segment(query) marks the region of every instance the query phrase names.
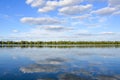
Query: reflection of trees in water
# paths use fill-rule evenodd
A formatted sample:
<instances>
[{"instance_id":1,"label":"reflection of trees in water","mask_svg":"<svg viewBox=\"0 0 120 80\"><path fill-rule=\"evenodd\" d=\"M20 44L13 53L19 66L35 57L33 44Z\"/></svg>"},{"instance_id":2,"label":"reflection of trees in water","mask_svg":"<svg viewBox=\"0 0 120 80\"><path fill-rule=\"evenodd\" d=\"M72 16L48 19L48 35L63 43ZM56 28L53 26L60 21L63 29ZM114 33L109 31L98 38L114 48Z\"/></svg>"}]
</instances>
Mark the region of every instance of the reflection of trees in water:
<instances>
[{"instance_id":1,"label":"reflection of trees in water","mask_svg":"<svg viewBox=\"0 0 120 80\"><path fill-rule=\"evenodd\" d=\"M10 45L12 46L5 45L1 46L3 45L0 45L0 48L5 48L3 47L12 48L16 47L25 48L112 48L110 47L120 48L120 44L118 45L47 45L33 46L29 46L21 45L23 46L15 45Z\"/></svg>"}]
</instances>

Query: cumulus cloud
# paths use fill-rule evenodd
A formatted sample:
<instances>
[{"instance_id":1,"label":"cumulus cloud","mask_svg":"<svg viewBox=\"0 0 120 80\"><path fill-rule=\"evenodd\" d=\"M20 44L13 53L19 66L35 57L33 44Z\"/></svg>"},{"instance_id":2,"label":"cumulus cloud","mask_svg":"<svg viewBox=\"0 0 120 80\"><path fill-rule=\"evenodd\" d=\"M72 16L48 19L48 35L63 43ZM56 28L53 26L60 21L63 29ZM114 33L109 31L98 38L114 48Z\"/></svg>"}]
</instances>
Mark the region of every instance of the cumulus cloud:
<instances>
[{"instance_id":1,"label":"cumulus cloud","mask_svg":"<svg viewBox=\"0 0 120 80\"><path fill-rule=\"evenodd\" d=\"M45 1L46 0L26 0L26 3L32 6L33 7L39 7L44 5Z\"/></svg>"},{"instance_id":2,"label":"cumulus cloud","mask_svg":"<svg viewBox=\"0 0 120 80\"><path fill-rule=\"evenodd\" d=\"M64 31L73 30L73 28L72 27L68 27L58 26L43 26L43 29L51 31L58 31L56 32L60 31Z\"/></svg>"},{"instance_id":3,"label":"cumulus cloud","mask_svg":"<svg viewBox=\"0 0 120 80\"><path fill-rule=\"evenodd\" d=\"M92 7L92 5L90 4L86 5L79 5L81 6L78 5L74 6L64 7L60 9L59 10L60 13L67 15L72 15L79 14L89 11Z\"/></svg>"},{"instance_id":4,"label":"cumulus cloud","mask_svg":"<svg viewBox=\"0 0 120 80\"><path fill-rule=\"evenodd\" d=\"M95 34L87 33L80 33L76 35L80 36L93 36Z\"/></svg>"},{"instance_id":5,"label":"cumulus cloud","mask_svg":"<svg viewBox=\"0 0 120 80\"><path fill-rule=\"evenodd\" d=\"M60 1L56 0L26 0L26 2L27 4L32 6L33 7L39 7L39 10L37 11L42 12L46 12L51 11L57 8L58 7L68 6L78 4L84 1L82 0L75 0L77 1L71 0L58 0Z\"/></svg>"},{"instance_id":6,"label":"cumulus cloud","mask_svg":"<svg viewBox=\"0 0 120 80\"><path fill-rule=\"evenodd\" d=\"M82 36L95 36L93 37L98 36L104 36L102 35L106 36L115 35L117 34L114 32L105 32L95 33L91 33L85 32L87 33L78 33L75 35Z\"/></svg>"},{"instance_id":7,"label":"cumulus cloud","mask_svg":"<svg viewBox=\"0 0 120 80\"><path fill-rule=\"evenodd\" d=\"M117 33L111 32L102 32L99 34L106 35L115 35Z\"/></svg>"},{"instance_id":8,"label":"cumulus cloud","mask_svg":"<svg viewBox=\"0 0 120 80\"><path fill-rule=\"evenodd\" d=\"M20 20L20 21L24 23L32 24L39 25L45 25L55 24L59 24L63 23L59 20L54 18L37 18L29 17L25 17Z\"/></svg>"},{"instance_id":9,"label":"cumulus cloud","mask_svg":"<svg viewBox=\"0 0 120 80\"><path fill-rule=\"evenodd\" d=\"M119 7L120 9L120 0L109 0L109 6L114 7Z\"/></svg>"},{"instance_id":10,"label":"cumulus cloud","mask_svg":"<svg viewBox=\"0 0 120 80\"><path fill-rule=\"evenodd\" d=\"M108 0L85 0L83 1L90 2L106 2Z\"/></svg>"},{"instance_id":11,"label":"cumulus cloud","mask_svg":"<svg viewBox=\"0 0 120 80\"><path fill-rule=\"evenodd\" d=\"M84 1L82 0L75 0L77 1L71 0L60 0L59 3L60 6L68 6L78 4Z\"/></svg>"},{"instance_id":12,"label":"cumulus cloud","mask_svg":"<svg viewBox=\"0 0 120 80\"><path fill-rule=\"evenodd\" d=\"M102 33L98 32L98 33L94 35L94 31L93 34L89 33L89 30L91 30L94 28L104 28L108 25L107 21L108 15L113 15L112 18L114 15L118 15L120 14L119 9L119 0L26 0L26 4L27 4L33 7L37 7L40 14L40 16L46 16L44 17L24 17L19 20L23 23L31 24L35 26L37 26L37 28L35 27L33 28L29 31L23 33L21 32L16 33L16 37L17 36L20 34L24 36L24 37L29 36L29 38L35 38L35 36L38 40L38 36L41 40L43 37L47 39L49 38L53 39L54 38L52 37L61 39L61 36L67 39L68 41L68 39L72 40L72 37L69 35L71 35L77 39L79 40L83 38L77 36L81 36L84 37L84 40L89 40L89 36L91 35L97 38L95 39L99 39L95 36L102 35L102 37L105 33L108 36L113 34L115 33L106 32ZM82 28L85 27L84 29L88 30L88 33L81 33L77 35L74 35L74 34L79 31L77 30ZM96 3L103 2L107 3L107 5L103 7L102 4L100 7L93 4L94 1ZM53 11L54 11L53 14L48 12ZM70 27L71 25L76 27ZM66 36L70 37L68 38L64 37ZM51 17L47 17L47 16L51 16ZM55 17L52 18L52 16L53 16ZM58 15L61 14L63 15ZM85 1L85 5L84 3ZM64 19L64 23L63 21ZM92 37L91 39L93 39ZM66 15L68 16L65 16ZM111 26L110 27L111 29Z\"/></svg>"},{"instance_id":13,"label":"cumulus cloud","mask_svg":"<svg viewBox=\"0 0 120 80\"><path fill-rule=\"evenodd\" d=\"M32 0L26 0L27 5L28 4L30 4L34 1Z\"/></svg>"},{"instance_id":14,"label":"cumulus cloud","mask_svg":"<svg viewBox=\"0 0 120 80\"><path fill-rule=\"evenodd\" d=\"M115 8L117 10L112 14L115 15L119 15L120 13L120 1L118 0L109 0L108 2L108 6L111 7Z\"/></svg>"},{"instance_id":15,"label":"cumulus cloud","mask_svg":"<svg viewBox=\"0 0 120 80\"><path fill-rule=\"evenodd\" d=\"M82 20L87 19L92 15L90 14L86 14L84 15L72 17L74 19L78 19Z\"/></svg>"},{"instance_id":16,"label":"cumulus cloud","mask_svg":"<svg viewBox=\"0 0 120 80\"><path fill-rule=\"evenodd\" d=\"M41 8L37 11L40 12L47 12L51 11L55 9L55 7L45 7Z\"/></svg>"},{"instance_id":17,"label":"cumulus cloud","mask_svg":"<svg viewBox=\"0 0 120 80\"><path fill-rule=\"evenodd\" d=\"M19 32L19 31L15 29L16 30L11 31L15 33Z\"/></svg>"},{"instance_id":18,"label":"cumulus cloud","mask_svg":"<svg viewBox=\"0 0 120 80\"><path fill-rule=\"evenodd\" d=\"M57 5L58 7L58 2L56 1L47 1L45 6L41 8L38 9L38 12L48 12L53 10L56 9Z\"/></svg>"},{"instance_id":19,"label":"cumulus cloud","mask_svg":"<svg viewBox=\"0 0 120 80\"><path fill-rule=\"evenodd\" d=\"M120 11L116 11L118 12L114 12L113 15L120 15Z\"/></svg>"},{"instance_id":20,"label":"cumulus cloud","mask_svg":"<svg viewBox=\"0 0 120 80\"><path fill-rule=\"evenodd\" d=\"M91 13L95 13L95 14L103 16L112 15L112 14L117 15L119 10L120 10L120 1L118 0L108 0L108 6L103 8L101 8L97 10L91 12Z\"/></svg>"},{"instance_id":21,"label":"cumulus cloud","mask_svg":"<svg viewBox=\"0 0 120 80\"><path fill-rule=\"evenodd\" d=\"M104 8L102 8L92 12L90 13L95 13L95 14L104 16L113 14L117 9L116 8L106 7Z\"/></svg>"},{"instance_id":22,"label":"cumulus cloud","mask_svg":"<svg viewBox=\"0 0 120 80\"><path fill-rule=\"evenodd\" d=\"M71 33L75 30L74 29L73 27L68 27L64 26L60 25L62 26L58 25L40 25L42 26L39 25L35 27L33 27L29 30L25 32L19 32L10 34L9 40L10 39L14 39L18 40L16 39L21 40L45 40L43 41L49 40L47 41L52 40L59 40L57 39L63 40L63 37L61 36L65 35L63 36L70 35L66 33Z\"/></svg>"}]
</instances>

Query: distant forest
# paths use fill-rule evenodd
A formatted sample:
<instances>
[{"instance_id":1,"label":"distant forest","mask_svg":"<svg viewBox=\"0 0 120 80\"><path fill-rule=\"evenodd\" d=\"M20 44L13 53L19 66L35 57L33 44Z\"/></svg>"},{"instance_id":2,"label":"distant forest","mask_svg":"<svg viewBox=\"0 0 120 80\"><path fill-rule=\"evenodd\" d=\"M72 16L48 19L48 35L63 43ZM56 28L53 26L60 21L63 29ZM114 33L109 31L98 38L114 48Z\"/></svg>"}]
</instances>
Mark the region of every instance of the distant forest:
<instances>
[{"instance_id":1,"label":"distant forest","mask_svg":"<svg viewBox=\"0 0 120 80\"><path fill-rule=\"evenodd\" d=\"M120 46L120 41L0 41L0 47L34 47L49 46Z\"/></svg>"}]
</instances>

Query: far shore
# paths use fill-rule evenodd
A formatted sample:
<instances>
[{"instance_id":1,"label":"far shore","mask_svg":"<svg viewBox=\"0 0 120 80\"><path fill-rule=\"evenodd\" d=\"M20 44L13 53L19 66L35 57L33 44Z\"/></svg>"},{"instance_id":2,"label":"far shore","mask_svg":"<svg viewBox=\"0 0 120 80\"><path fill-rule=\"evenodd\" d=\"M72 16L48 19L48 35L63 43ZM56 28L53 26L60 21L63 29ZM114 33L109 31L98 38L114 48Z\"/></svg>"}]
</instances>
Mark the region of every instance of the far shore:
<instances>
[{"instance_id":1,"label":"far shore","mask_svg":"<svg viewBox=\"0 0 120 80\"><path fill-rule=\"evenodd\" d=\"M120 41L50 41L46 42L40 41L0 41L0 47L120 47Z\"/></svg>"}]
</instances>

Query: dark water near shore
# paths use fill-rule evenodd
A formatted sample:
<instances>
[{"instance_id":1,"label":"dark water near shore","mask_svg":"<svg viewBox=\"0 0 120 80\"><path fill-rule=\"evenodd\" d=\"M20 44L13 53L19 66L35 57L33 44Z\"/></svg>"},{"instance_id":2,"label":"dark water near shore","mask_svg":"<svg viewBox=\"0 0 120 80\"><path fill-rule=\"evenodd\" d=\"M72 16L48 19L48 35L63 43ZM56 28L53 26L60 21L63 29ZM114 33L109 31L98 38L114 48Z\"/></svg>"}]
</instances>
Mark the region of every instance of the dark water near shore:
<instances>
[{"instance_id":1,"label":"dark water near shore","mask_svg":"<svg viewBox=\"0 0 120 80\"><path fill-rule=\"evenodd\" d=\"M73 48L75 47L71 48L17 48L13 47L15 48L0 48L0 80L120 80L120 48L111 47L109 48L94 48L96 47L88 48Z\"/></svg>"}]
</instances>

